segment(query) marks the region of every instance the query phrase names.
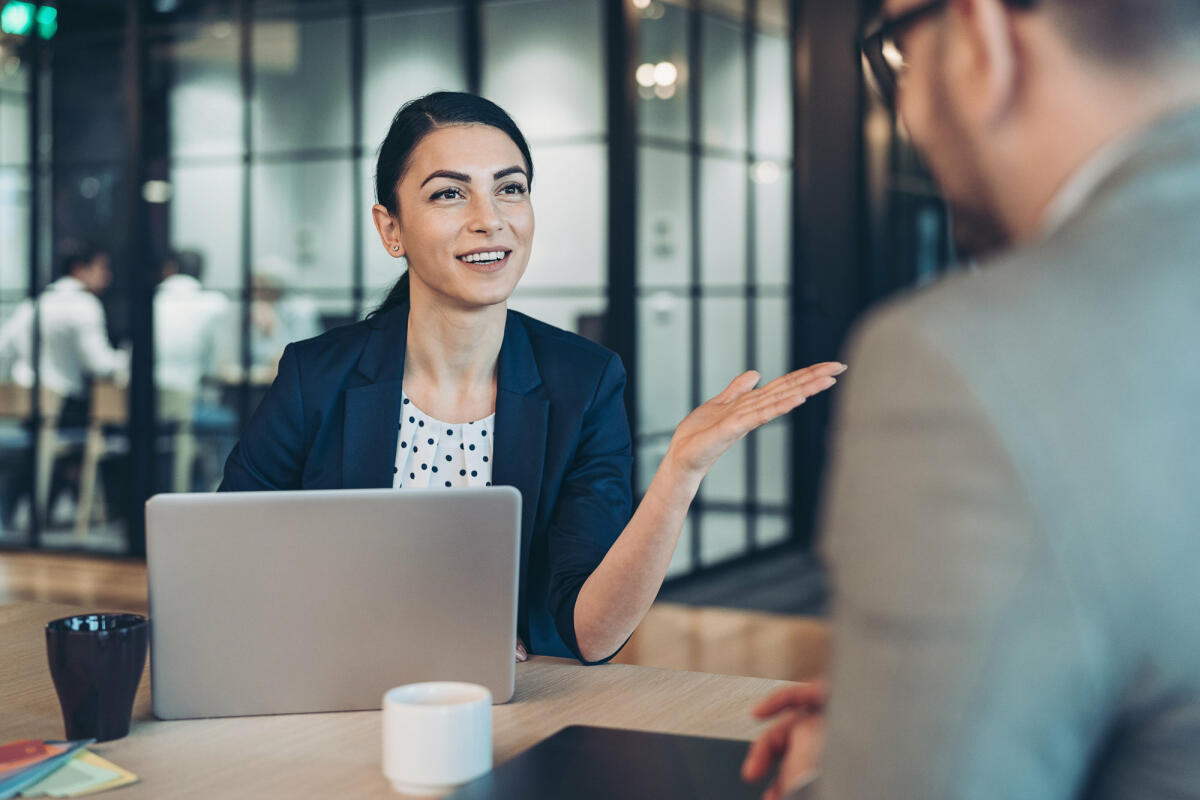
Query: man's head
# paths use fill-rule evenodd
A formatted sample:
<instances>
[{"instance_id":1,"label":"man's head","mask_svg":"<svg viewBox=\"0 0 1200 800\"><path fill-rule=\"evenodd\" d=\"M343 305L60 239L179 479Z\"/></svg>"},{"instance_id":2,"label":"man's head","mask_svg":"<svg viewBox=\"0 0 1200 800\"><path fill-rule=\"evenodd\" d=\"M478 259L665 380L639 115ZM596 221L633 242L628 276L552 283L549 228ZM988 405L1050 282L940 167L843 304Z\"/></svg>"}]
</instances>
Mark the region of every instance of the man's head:
<instances>
[{"instance_id":1,"label":"man's head","mask_svg":"<svg viewBox=\"0 0 1200 800\"><path fill-rule=\"evenodd\" d=\"M953 208L960 233L971 234L965 245L975 252L1037 234L1047 205L1066 179L1104 144L1146 125L1168 111L1200 101L1200 1L1187 0L883 0L884 34L867 45L877 71L896 74L895 100L902 119Z\"/></svg>"},{"instance_id":2,"label":"man's head","mask_svg":"<svg viewBox=\"0 0 1200 800\"><path fill-rule=\"evenodd\" d=\"M102 249L88 246L73 249L64 256L59 270L62 275L74 278L84 284L88 291L100 296L112 282L109 254Z\"/></svg>"},{"instance_id":3,"label":"man's head","mask_svg":"<svg viewBox=\"0 0 1200 800\"><path fill-rule=\"evenodd\" d=\"M202 281L204 268L204 259L203 254L195 250L179 250L170 252L163 265L162 275L164 279L173 275L182 275Z\"/></svg>"}]
</instances>

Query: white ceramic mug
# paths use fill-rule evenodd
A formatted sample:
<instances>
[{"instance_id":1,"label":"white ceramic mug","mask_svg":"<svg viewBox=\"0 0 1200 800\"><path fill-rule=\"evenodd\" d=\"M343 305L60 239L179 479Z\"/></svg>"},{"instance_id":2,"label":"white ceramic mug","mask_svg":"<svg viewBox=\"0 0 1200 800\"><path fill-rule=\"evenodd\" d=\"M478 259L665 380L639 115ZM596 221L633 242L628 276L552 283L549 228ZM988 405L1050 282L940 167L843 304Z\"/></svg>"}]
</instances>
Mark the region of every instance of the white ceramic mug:
<instances>
[{"instance_id":1,"label":"white ceramic mug","mask_svg":"<svg viewBox=\"0 0 1200 800\"><path fill-rule=\"evenodd\" d=\"M492 766L492 695L487 688L475 684L451 682L413 683L391 689L383 697L383 772L396 791L412 795L441 795L488 772Z\"/></svg>"}]
</instances>

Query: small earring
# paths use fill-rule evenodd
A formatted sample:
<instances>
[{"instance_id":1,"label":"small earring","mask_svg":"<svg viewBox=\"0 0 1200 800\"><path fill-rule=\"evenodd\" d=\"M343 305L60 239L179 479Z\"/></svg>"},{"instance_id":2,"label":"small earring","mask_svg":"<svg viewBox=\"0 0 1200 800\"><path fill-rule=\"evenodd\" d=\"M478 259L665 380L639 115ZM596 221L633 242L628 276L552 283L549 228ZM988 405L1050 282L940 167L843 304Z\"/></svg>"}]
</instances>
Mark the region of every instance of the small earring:
<instances>
[{"instance_id":1,"label":"small earring","mask_svg":"<svg viewBox=\"0 0 1200 800\"><path fill-rule=\"evenodd\" d=\"M392 248L393 251L398 251L400 250L400 246L398 245L393 245Z\"/></svg>"}]
</instances>

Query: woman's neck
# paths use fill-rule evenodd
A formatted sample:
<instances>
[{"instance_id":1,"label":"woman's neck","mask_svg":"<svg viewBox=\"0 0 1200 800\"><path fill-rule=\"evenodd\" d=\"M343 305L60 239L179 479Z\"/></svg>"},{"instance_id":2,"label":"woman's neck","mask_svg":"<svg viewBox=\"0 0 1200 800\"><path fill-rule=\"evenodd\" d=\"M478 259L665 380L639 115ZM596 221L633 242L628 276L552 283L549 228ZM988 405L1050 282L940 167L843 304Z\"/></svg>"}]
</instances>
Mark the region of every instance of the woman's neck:
<instances>
[{"instance_id":1,"label":"woman's neck","mask_svg":"<svg viewBox=\"0 0 1200 800\"><path fill-rule=\"evenodd\" d=\"M406 394L425 412L446 422L465 422L485 417L494 411L498 357L507 316L506 304L470 309L452 307L414 285L415 292L410 306L403 380Z\"/></svg>"}]
</instances>

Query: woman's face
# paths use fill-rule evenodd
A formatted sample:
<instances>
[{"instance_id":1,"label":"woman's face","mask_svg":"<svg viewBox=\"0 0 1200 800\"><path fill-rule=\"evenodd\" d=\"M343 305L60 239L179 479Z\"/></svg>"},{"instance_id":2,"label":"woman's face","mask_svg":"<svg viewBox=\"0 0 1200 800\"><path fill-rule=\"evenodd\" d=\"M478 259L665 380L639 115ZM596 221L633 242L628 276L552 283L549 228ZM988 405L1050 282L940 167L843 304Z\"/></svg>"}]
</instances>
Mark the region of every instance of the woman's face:
<instances>
[{"instance_id":1,"label":"woman's face","mask_svg":"<svg viewBox=\"0 0 1200 800\"><path fill-rule=\"evenodd\" d=\"M530 200L527 167L519 149L507 134L493 127L475 124L442 127L425 136L412 152L406 171L398 185L399 223L394 232L399 251L389 248L392 255L406 255L415 297L424 288L458 306L472 308L506 302L527 266L534 229L534 216ZM386 247L390 242L382 227Z\"/></svg>"}]
</instances>

